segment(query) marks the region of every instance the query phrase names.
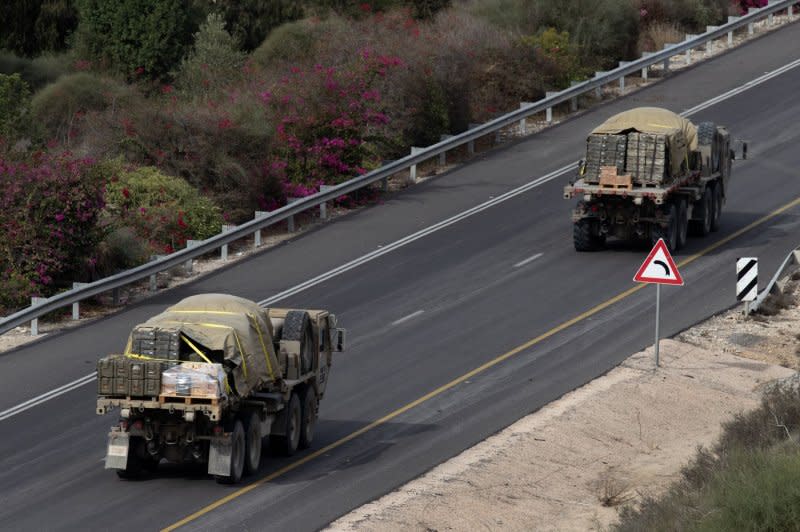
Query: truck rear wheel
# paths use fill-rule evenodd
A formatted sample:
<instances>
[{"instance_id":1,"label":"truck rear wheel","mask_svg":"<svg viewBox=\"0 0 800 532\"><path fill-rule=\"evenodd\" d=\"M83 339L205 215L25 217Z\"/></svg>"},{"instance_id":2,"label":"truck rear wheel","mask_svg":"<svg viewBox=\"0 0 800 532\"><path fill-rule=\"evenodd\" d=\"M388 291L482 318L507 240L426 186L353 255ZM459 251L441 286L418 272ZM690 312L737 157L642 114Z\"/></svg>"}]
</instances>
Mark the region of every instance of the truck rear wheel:
<instances>
[{"instance_id":1,"label":"truck rear wheel","mask_svg":"<svg viewBox=\"0 0 800 532\"><path fill-rule=\"evenodd\" d=\"M245 470L246 474L253 474L259 469L262 450L262 438L260 417L256 412L252 412L246 419L245 428L246 438L246 451Z\"/></svg>"},{"instance_id":2,"label":"truck rear wheel","mask_svg":"<svg viewBox=\"0 0 800 532\"><path fill-rule=\"evenodd\" d=\"M134 479L142 477L145 471L155 469L155 467L150 468L146 462L147 459L142 457L145 453L145 441L139 437L132 437L130 438L126 469L117 469L116 472L119 478L126 479Z\"/></svg>"},{"instance_id":3,"label":"truck rear wheel","mask_svg":"<svg viewBox=\"0 0 800 532\"><path fill-rule=\"evenodd\" d=\"M284 433L280 435L270 435L270 441L271 447L278 453L286 456L290 456L294 454L298 448L300 438L302 419L302 408L297 394L293 392L283 414L280 419L285 423L284 427Z\"/></svg>"},{"instance_id":4,"label":"truck rear wheel","mask_svg":"<svg viewBox=\"0 0 800 532\"><path fill-rule=\"evenodd\" d=\"M216 475L215 479L218 483L227 484L233 484L238 483L241 479L245 468L246 450L245 431L241 421L237 419L234 425L234 429L232 434L231 453L230 474L226 476Z\"/></svg>"},{"instance_id":5,"label":"truck rear wheel","mask_svg":"<svg viewBox=\"0 0 800 532\"><path fill-rule=\"evenodd\" d=\"M681 249L687 244L688 224L688 212L687 201L684 199L680 199L677 211L678 213L678 220L677 224L678 228L677 235L676 249Z\"/></svg>"},{"instance_id":6,"label":"truck rear wheel","mask_svg":"<svg viewBox=\"0 0 800 532\"><path fill-rule=\"evenodd\" d=\"M719 230L720 226L720 221L723 202L721 186L718 184L713 187L712 202L711 231L715 232Z\"/></svg>"},{"instance_id":7,"label":"truck rear wheel","mask_svg":"<svg viewBox=\"0 0 800 532\"><path fill-rule=\"evenodd\" d=\"M711 232L711 225L713 205L711 186L706 186L703 196L695 205L695 207L701 214L701 218L698 220L693 220L690 222L693 235L704 237Z\"/></svg>"},{"instance_id":8,"label":"truck rear wheel","mask_svg":"<svg viewBox=\"0 0 800 532\"><path fill-rule=\"evenodd\" d=\"M653 225L651 232L651 238L653 245L661 238L663 238L670 252L675 252L677 248L678 218L678 211L675 205L671 204L669 207L669 221L668 225L665 229L659 225Z\"/></svg>"},{"instance_id":9,"label":"truck rear wheel","mask_svg":"<svg viewBox=\"0 0 800 532\"><path fill-rule=\"evenodd\" d=\"M605 238L599 235L597 228L597 222L589 219L583 219L574 223L573 230L573 241L575 250L580 252L591 251L595 251L601 249L605 242Z\"/></svg>"},{"instance_id":10,"label":"truck rear wheel","mask_svg":"<svg viewBox=\"0 0 800 532\"><path fill-rule=\"evenodd\" d=\"M304 449L309 448L313 440L315 427L317 418L317 408L318 402L316 392L313 387L309 385L306 389L303 400L301 429L299 443L299 448Z\"/></svg>"}]
</instances>

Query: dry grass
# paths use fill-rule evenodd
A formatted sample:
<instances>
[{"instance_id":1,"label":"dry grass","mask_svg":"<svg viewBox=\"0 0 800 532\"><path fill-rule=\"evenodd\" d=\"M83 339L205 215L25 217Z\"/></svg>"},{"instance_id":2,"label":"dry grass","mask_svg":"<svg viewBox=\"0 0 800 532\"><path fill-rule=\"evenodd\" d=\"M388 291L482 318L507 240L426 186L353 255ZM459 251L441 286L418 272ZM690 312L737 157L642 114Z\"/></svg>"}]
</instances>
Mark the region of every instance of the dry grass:
<instances>
[{"instance_id":1,"label":"dry grass","mask_svg":"<svg viewBox=\"0 0 800 532\"><path fill-rule=\"evenodd\" d=\"M663 50L665 44L671 44L681 42L684 38L685 34L676 24L666 23L657 21L651 23L642 30L640 34L638 45L639 52L651 52Z\"/></svg>"}]
</instances>

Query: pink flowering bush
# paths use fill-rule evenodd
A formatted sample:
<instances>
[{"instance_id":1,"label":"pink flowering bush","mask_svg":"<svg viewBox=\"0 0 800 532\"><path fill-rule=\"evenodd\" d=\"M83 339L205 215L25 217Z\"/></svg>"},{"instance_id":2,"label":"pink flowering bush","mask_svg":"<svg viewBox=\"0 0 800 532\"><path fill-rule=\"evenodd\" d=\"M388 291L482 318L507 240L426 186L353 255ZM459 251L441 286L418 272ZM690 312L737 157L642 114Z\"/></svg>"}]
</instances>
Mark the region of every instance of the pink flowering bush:
<instances>
[{"instance_id":1,"label":"pink flowering bush","mask_svg":"<svg viewBox=\"0 0 800 532\"><path fill-rule=\"evenodd\" d=\"M265 168L266 173L283 182L284 193L300 196L315 192L321 183L335 184L362 173L379 162L379 149L389 136L389 117L385 112L378 83L392 70L404 64L399 58L375 54L363 49L353 63L339 67L324 67L318 64L311 68L293 67L274 89L261 92L260 96L276 121L276 137L272 155Z\"/></svg>"},{"instance_id":2,"label":"pink flowering bush","mask_svg":"<svg viewBox=\"0 0 800 532\"><path fill-rule=\"evenodd\" d=\"M4 288L0 293L0 307L9 310L27 305L32 295L46 296L83 277L93 252L103 233L98 219L104 206L104 192L102 180L93 170L94 162L90 159L75 158L69 152L58 155L37 153L22 163L0 159L0 221L4 238L0 242L0 280Z\"/></svg>"}]
</instances>

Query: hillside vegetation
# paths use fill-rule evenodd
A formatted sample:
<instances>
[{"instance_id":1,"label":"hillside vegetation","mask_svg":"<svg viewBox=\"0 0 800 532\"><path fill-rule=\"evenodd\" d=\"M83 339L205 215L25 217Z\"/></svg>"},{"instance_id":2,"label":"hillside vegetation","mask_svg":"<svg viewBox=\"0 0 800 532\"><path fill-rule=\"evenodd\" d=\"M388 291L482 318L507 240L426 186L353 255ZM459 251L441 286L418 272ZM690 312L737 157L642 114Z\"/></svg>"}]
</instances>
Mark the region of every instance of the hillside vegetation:
<instances>
[{"instance_id":1,"label":"hillside vegetation","mask_svg":"<svg viewBox=\"0 0 800 532\"><path fill-rule=\"evenodd\" d=\"M222 223L238 223L251 218L254 210L274 210L291 198L315 193L321 185L341 182L408 152L408 146L423 146L530 101L647 50L655 49L686 32L696 32L762 0L620 0L377 0L371 2L262 0L13 0L0 11L0 176L3 238L0 244L0 309L5 312L27 304L31 295L47 296L77 281L91 280L184 246L187 238L204 238L219 231Z\"/></svg>"}]
</instances>

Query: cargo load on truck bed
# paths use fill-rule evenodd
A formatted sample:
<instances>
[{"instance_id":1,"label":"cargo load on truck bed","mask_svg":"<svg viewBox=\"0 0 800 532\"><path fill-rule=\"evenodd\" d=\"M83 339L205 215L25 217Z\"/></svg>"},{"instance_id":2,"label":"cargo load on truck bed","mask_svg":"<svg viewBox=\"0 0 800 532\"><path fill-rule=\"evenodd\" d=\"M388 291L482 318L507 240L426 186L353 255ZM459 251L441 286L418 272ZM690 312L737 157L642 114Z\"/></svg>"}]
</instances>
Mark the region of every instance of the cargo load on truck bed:
<instances>
[{"instance_id":1,"label":"cargo load on truck bed","mask_svg":"<svg viewBox=\"0 0 800 532\"><path fill-rule=\"evenodd\" d=\"M610 118L592 131L587 140L584 179L586 183L595 184L601 181L603 167L615 167L618 175L630 175L633 184L646 185L657 185L666 184L688 171L688 154L697 149L697 129L691 122L668 110L650 107L645 107L622 112Z\"/></svg>"}]
</instances>

